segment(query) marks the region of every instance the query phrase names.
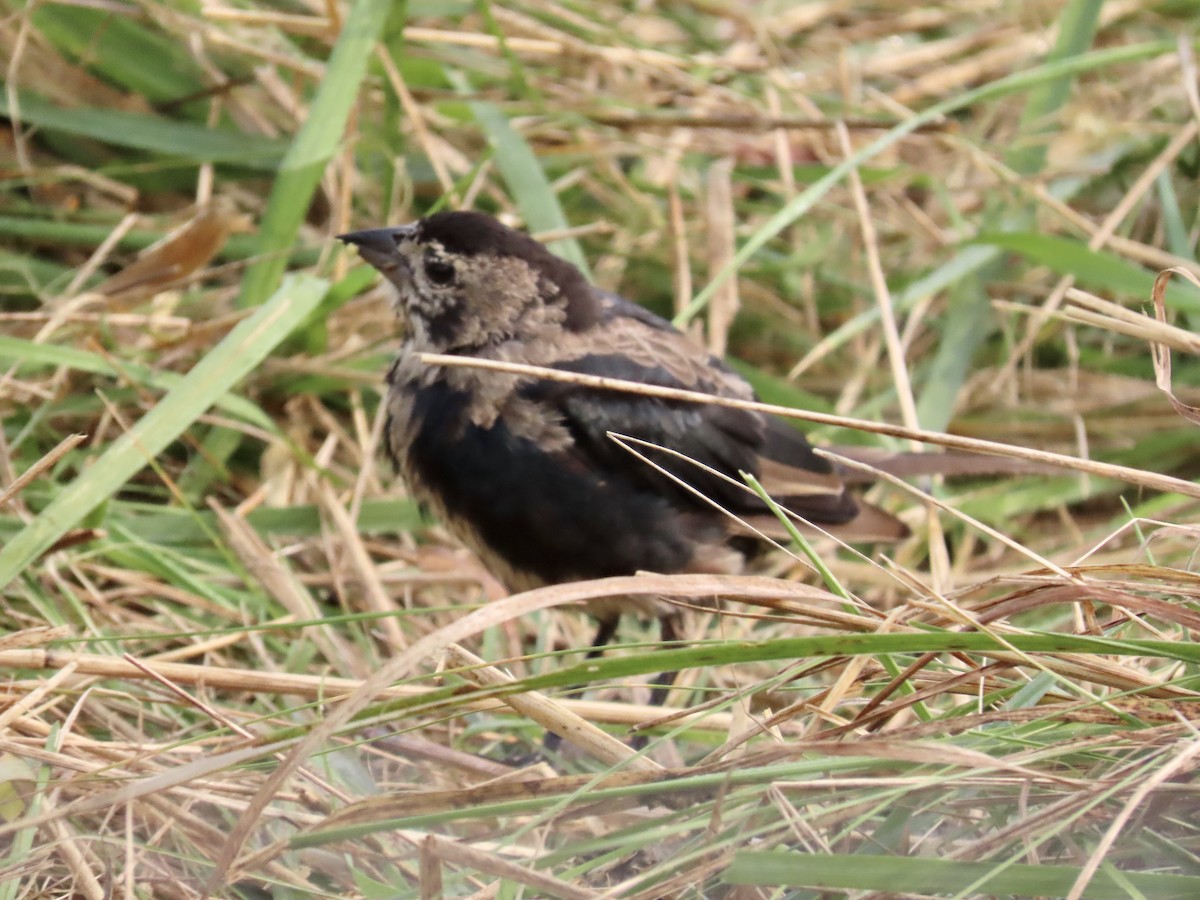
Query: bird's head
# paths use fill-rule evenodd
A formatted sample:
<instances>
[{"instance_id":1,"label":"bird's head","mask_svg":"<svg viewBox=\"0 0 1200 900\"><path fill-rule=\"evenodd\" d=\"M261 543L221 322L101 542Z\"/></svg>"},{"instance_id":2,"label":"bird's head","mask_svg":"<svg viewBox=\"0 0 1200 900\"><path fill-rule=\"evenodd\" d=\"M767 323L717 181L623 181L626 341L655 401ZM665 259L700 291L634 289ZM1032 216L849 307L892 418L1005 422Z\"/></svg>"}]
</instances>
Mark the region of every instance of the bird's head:
<instances>
[{"instance_id":1,"label":"bird's head","mask_svg":"<svg viewBox=\"0 0 1200 900\"><path fill-rule=\"evenodd\" d=\"M438 213L409 225L366 230L340 235L339 240L356 246L362 258L380 272L397 290L395 306L416 345L435 352L473 351L502 343L544 325L581 330L594 324L600 312L591 286L577 268L548 251L541 243L485 214L465 211Z\"/></svg>"}]
</instances>

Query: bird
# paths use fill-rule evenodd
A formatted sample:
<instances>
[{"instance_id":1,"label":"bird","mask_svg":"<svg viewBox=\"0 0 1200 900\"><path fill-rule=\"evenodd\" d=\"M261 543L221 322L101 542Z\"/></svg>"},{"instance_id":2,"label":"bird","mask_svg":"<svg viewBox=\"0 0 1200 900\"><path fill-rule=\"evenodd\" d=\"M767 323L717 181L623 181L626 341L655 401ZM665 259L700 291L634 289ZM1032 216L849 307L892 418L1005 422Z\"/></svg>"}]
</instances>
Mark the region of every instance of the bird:
<instances>
[{"instance_id":1,"label":"bird","mask_svg":"<svg viewBox=\"0 0 1200 900\"><path fill-rule=\"evenodd\" d=\"M431 353L521 363L748 401L757 399L747 380L667 321L617 294L597 288L573 265L527 234L478 211L442 211L409 224L338 235L391 284L403 342L387 373L385 446L410 493L448 527L509 591L640 572L737 574L752 554L747 524L772 537L787 533L762 500L745 487L740 472L754 475L776 502L808 521L852 540L899 540L909 532L900 520L854 496L837 469L789 422L757 411L605 390L579 384L470 367L426 364L421 355ZM677 607L651 596L592 601L587 609L599 622L593 653L611 640L623 612L660 618L663 640L678 638ZM613 436L635 440L639 458Z\"/></svg>"}]
</instances>

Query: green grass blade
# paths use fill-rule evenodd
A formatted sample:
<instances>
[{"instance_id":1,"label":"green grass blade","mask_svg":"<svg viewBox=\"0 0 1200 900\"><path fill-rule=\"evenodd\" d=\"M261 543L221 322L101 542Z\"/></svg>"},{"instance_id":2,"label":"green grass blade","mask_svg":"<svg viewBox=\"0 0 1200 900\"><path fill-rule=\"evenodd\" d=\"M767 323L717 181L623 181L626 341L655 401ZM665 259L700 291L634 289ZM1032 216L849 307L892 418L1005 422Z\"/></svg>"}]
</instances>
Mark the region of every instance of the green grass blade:
<instances>
[{"instance_id":1,"label":"green grass blade","mask_svg":"<svg viewBox=\"0 0 1200 900\"><path fill-rule=\"evenodd\" d=\"M288 280L266 305L240 324L146 415L52 501L40 514L0 550L0 588L9 584L21 571L64 534L115 492L257 365L311 313L326 292L326 281L304 276Z\"/></svg>"},{"instance_id":2,"label":"green grass blade","mask_svg":"<svg viewBox=\"0 0 1200 900\"><path fill-rule=\"evenodd\" d=\"M503 112L493 103L473 102L469 105L476 119L486 132L494 152L496 163L514 200L530 230L537 232L565 230L569 226L553 188L535 154L523 137L514 129ZM550 249L573 264L590 277L590 271L584 252L573 238L549 242ZM469 92L469 84L459 73L449 72L451 78L459 92Z\"/></svg>"},{"instance_id":3,"label":"green grass blade","mask_svg":"<svg viewBox=\"0 0 1200 900\"><path fill-rule=\"evenodd\" d=\"M247 167L268 170L275 169L286 146L279 141L225 128L211 128L190 122L174 121L157 116L110 109L80 108L65 109L54 105L34 93L19 92L19 118L25 126L35 126L79 137L95 139L111 145L198 161L236 163ZM15 113L6 95L0 93L0 115L12 117Z\"/></svg>"},{"instance_id":4,"label":"green grass blade","mask_svg":"<svg viewBox=\"0 0 1200 900\"><path fill-rule=\"evenodd\" d=\"M1072 275L1080 284L1090 289L1141 303L1149 303L1156 273L1110 253L1090 250L1083 242L1069 238L1032 232L1006 232L980 235L975 241L1019 254L1034 263L1044 265L1061 275ZM1174 279L1167 288L1165 299L1170 308L1195 314L1200 311L1200 291L1184 279Z\"/></svg>"},{"instance_id":5,"label":"green grass blade","mask_svg":"<svg viewBox=\"0 0 1200 900\"><path fill-rule=\"evenodd\" d=\"M99 354L66 346L37 343L0 334L0 361L17 364L21 366L38 365L58 367L104 376L129 379L140 385L161 390L174 389L184 378L174 372L158 371L134 361L122 361L118 367ZM253 402L235 395L225 395L214 399L213 405L251 424L272 432L278 431L276 424Z\"/></svg>"},{"instance_id":6,"label":"green grass blade","mask_svg":"<svg viewBox=\"0 0 1200 900\"><path fill-rule=\"evenodd\" d=\"M1044 143L1027 141L1052 129L1054 123L1053 119L1069 98L1074 79L1072 74L1044 81L1031 91L1022 114L1019 131L1027 142L1009 153L1008 165L1017 173L1032 174L1042 171L1045 164L1046 149ZM1047 62L1071 59L1083 55L1094 41L1103 0L1071 0L1059 16L1058 35L1055 46L1047 58Z\"/></svg>"},{"instance_id":7,"label":"green grass blade","mask_svg":"<svg viewBox=\"0 0 1200 900\"><path fill-rule=\"evenodd\" d=\"M311 105L307 119L284 157L270 194L259 232L258 259L246 272L238 302L241 307L258 306L278 285L287 265L287 253L293 244L323 172L342 140L345 127L367 69L367 64L393 5L389 0L361 0L349 7L349 14L328 62L325 75Z\"/></svg>"},{"instance_id":8,"label":"green grass blade","mask_svg":"<svg viewBox=\"0 0 1200 900\"><path fill-rule=\"evenodd\" d=\"M1001 262L997 257L959 284L945 318L944 337L934 358L931 375L922 387L918 402L918 418L923 427L940 430L948 427L956 401L968 374L972 359L994 328L987 286L1002 277ZM1066 101L1079 72L1065 71L1060 75L1042 80L1031 88L1023 110L1019 128L1020 145L1009 154L1009 166L1023 175L1043 172L1046 155L1044 134L1051 130L1056 115ZM1096 0L1071 0L1060 16L1058 37L1055 46L1047 58L1047 64L1063 63L1083 58L1095 37L1101 3ZM992 219L1002 231L1027 229L1034 216L1032 200L1015 208L993 213Z\"/></svg>"},{"instance_id":9,"label":"green grass blade","mask_svg":"<svg viewBox=\"0 0 1200 900\"><path fill-rule=\"evenodd\" d=\"M32 12L33 23L43 37L71 58L82 61L108 81L120 85L127 91L156 103L173 101L202 91L206 84L204 72L183 43L169 40L165 35L129 16L114 15L111 10L71 4L38 4Z\"/></svg>"},{"instance_id":10,"label":"green grass blade","mask_svg":"<svg viewBox=\"0 0 1200 900\"><path fill-rule=\"evenodd\" d=\"M215 514L210 511L113 501L106 506L106 522L119 527L132 536L160 547L209 547L218 528ZM317 506L305 504L279 507L259 507L246 516L247 523L263 536L310 537L321 533L321 516ZM361 505L355 527L364 535L391 534L415 530L423 521L416 502L408 499L392 500L368 500ZM0 543L20 531L21 523L16 517L0 516ZM38 503L31 499L31 504L36 508Z\"/></svg>"},{"instance_id":11,"label":"green grass blade","mask_svg":"<svg viewBox=\"0 0 1200 900\"><path fill-rule=\"evenodd\" d=\"M738 853L723 879L730 884L804 886L814 888L862 890L943 895L970 888L974 897L978 888L990 895L1030 896L1067 896L1081 869L1070 866L1013 864L998 862L976 862L864 854L847 855L770 851ZM1119 880L1103 869L1095 874L1081 896L1098 900L1124 900L1131 896L1124 880L1143 896L1166 900L1200 897L1200 878L1168 874L1121 871Z\"/></svg>"},{"instance_id":12,"label":"green grass blade","mask_svg":"<svg viewBox=\"0 0 1200 900\"><path fill-rule=\"evenodd\" d=\"M984 101L1030 89L1047 81L1169 52L1170 44L1161 41L1105 49L1028 69L933 105L921 113L893 128L830 170L828 174L800 193L752 236L674 320L677 326L684 326L703 310L717 289L769 241L811 209L854 168L864 164L922 126L936 121L946 115Z\"/></svg>"},{"instance_id":13,"label":"green grass blade","mask_svg":"<svg viewBox=\"0 0 1200 900\"><path fill-rule=\"evenodd\" d=\"M976 350L992 329L990 300L982 290L978 279L971 278L955 286L946 314L941 339L930 369L925 378L916 404L918 420L922 427L937 431L946 430L953 415L960 389L970 369Z\"/></svg>"},{"instance_id":14,"label":"green grass blade","mask_svg":"<svg viewBox=\"0 0 1200 900\"><path fill-rule=\"evenodd\" d=\"M882 657L888 654L957 653L1008 653L1015 649L1021 653L1067 653L1121 656L1151 656L1191 663L1200 662L1200 646L1179 642L1138 639L1131 640L1050 633L1007 634L1003 640L983 632L961 633L931 631L881 634L832 634L809 637L771 639L758 642L708 641L681 648L655 647L647 653L632 653L618 657L604 657L521 680L512 687L512 691L539 690L573 686L606 679L621 680L637 676L717 665L731 665L848 656Z\"/></svg>"},{"instance_id":15,"label":"green grass blade","mask_svg":"<svg viewBox=\"0 0 1200 900\"><path fill-rule=\"evenodd\" d=\"M1168 173L1163 171L1155 181L1156 191L1163 218L1163 228L1166 245L1171 253L1187 259L1196 259L1195 252L1190 239L1188 225L1183 214L1178 196Z\"/></svg>"}]
</instances>

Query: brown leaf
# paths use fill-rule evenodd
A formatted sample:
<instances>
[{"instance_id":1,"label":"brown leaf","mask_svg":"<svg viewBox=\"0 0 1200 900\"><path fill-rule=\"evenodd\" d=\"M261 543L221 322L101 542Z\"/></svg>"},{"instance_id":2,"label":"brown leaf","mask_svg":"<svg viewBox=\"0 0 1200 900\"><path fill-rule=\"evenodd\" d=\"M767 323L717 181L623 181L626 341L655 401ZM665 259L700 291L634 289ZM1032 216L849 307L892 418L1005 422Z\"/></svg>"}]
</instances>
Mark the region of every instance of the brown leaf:
<instances>
[{"instance_id":1,"label":"brown leaf","mask_svg":"<svg viewBox=\"0 0 1200 900\"><path fill-rule=\"evenodd\" d=\"M134 262L99 285L95 291L123 304L140 300L158 293L206 265L223 247L232 232L249 230L248 217L238 213L232 203L225 198L216 198L186 223L143 252Z\"/></svg>"},{"instance_id":2,"label":"brown leaf","mask_svg":"<svg viewBox=\"0 0 1200 900\"><path fill-rule=\"evenodd\" d=\"M1173 393L1172 386L1170 349L1166 344L1151 344L1152 357L1155 369L1157 385L1166 395L1177 412L1182 416L1195 424L1200 424L1200 408L1183 402ZM1158 320L1165 323L1166 315L1164 297L1166 288L1172 273L1178 273L1200 287L1200 281L1193 273L1178 267L1172 267L1159 272L1155 280L1152 293L1155 306L1155 315Z\"/></svg>"}]
</instances>

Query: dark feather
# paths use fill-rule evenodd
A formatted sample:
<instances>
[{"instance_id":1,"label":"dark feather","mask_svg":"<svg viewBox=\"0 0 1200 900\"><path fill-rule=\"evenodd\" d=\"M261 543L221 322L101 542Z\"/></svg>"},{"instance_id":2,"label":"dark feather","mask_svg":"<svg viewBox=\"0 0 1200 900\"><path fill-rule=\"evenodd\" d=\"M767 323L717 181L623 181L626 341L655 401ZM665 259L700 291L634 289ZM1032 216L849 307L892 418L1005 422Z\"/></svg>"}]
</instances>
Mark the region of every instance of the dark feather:
<instances>
[{"instance_id":1,"label":"dark feather","mask_svg":"<svg viewBox=\"0 0 1200 900\"><path fill-rule=\"evenodd\" d=\"M753 474L780 503L815 523L842 524L857 515L858 505L843 488L828 462L815 454L803 435L783 422L755 412L724 406L710 406L585 387L561 382L539 381L522 388L523 397L551 408L564 421L576 444L572 452L582 464L600 468L607 476L619 475L672 498L683 509L708 510L707 503L610 438L610 432L666 448L674 453L638 446L637 451L703 495L742 516L768 512L765 504L745 488L741 472ZM753 397L745 383L722 363L704 352L666 321L608 294L603 339L595 344L621 346L621 351L591 354L555 362L555 369L744 399ZM647 330L657 335L655 366L640 362L635 349L647 343ZM764 460L771 477L764 477Z\"/></svg>"},{"instance_id":2,"label":"dark feather","mask_svg":"<svg viewBox=\"0 0 1200 900\"><path fill-rule=\"evenodd\" d=\"M599 312L590 283L574 265L550 252L545 246L525 233L509 228L490 216L473 211L451 211L436 214L420 221L420 240L439 242L448 252L468 256L488 255L521 258L538 271L540 287L547 301L562 303L566 311L566 328L575 331L590 327L599 319Z\"/></svg>"},{"instance_id":3,"label":"dark feather","mask_svg":"<svg viewBox=\"0 0 1200 900\"><path fill-rule=\"evenodd\" d=\"M691 561L694 541L719 537L715 524L699 530L673 507L664 495L592 463L568 465L559 453L549 452L535 441L515 434L502 418L487 429L471 423L466 418L467 397L450 389L441 381L416 391L413 409L414 437L408 450L409 465L425 492L435 497L452 526L464 525L477 535L471 542L488 563L493 554L503 560L507 568L535 574L546 584L650 570L663 572L682 571Z\"/></svg>"}]
</instances>

